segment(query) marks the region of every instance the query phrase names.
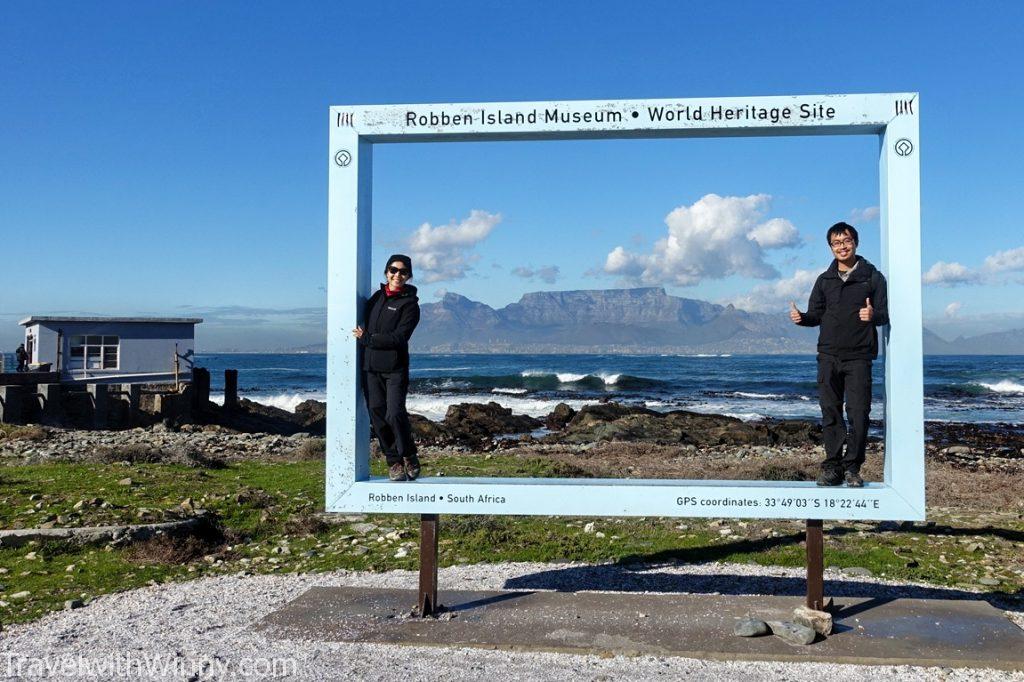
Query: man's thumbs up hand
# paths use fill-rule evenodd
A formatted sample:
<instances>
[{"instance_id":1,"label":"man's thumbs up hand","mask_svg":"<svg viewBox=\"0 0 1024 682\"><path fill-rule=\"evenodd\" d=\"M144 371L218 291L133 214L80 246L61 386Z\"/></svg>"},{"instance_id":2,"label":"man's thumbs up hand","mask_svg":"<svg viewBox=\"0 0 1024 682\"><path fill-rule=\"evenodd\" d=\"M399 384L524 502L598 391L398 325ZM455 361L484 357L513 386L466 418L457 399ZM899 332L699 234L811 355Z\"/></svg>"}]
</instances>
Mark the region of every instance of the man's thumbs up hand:
<instances>
[{"instance_id":1,"label":"man's thumbs up hand","mask_svg":"<svg viewBox=\"0 0 1024 682\"><path fill-rule=\"evenodd\" d=\"M790 310L789 314L791 321L799 325L802 321L802 316L795 305L795 303L791 301L790 304Z\"/></svg>"},{"instance_id":2,"label":"man's thumbs up hand","mask_svg":"<svg viewBox=\"0 0 1024 682\"><path fill-rule=\"evenodd\" d=\"M874 310L869 297L865 301L865 306L859 310L859 319L864 322L868 322L872 321L874 314Z\"/></svg>"}]
</instances>

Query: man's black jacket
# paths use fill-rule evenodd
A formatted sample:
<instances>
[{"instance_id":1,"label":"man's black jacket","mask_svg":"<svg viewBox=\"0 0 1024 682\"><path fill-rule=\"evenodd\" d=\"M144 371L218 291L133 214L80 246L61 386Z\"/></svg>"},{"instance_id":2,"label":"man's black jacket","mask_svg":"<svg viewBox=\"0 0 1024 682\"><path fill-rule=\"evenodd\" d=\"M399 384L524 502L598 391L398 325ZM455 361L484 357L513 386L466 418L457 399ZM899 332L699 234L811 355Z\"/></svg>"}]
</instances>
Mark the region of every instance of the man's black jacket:
<instances>
[{"instance_id":1,"label":"man's black jacket","mask_svg":"<svg viewBox=\"0 0 1024 682\"><path fill-rule=\"evenodd\" d=\"M365 309L365 331L359 343L364 347L363 369L376 372L391 372L407 369L409 365L408 342L420 319L420 313L416 287L409 285L404 286L401 291L389 297L383 293L386 285L382 284L380 289L368 299Z\"/></svg>"},{"instance_id":2,"label":"man's black jacket","mask_svg":"<svg viewBox=\"0 0 1024 682\"><path fill-rule=\"evenodd\" d=\"M858 256L856 266L845 283L838 275L838 262L834 259L829 268L817 278L810 296L807 312L802 314L801 326L820 326L817 351L843 359L875 359L878 354L878 341L876 327L889 324L886 279L868 260ZM859 310L865 307L866 299L870 299L874 312L873 321L863 323L859 318Z\"/></svg>"}]
</instances>

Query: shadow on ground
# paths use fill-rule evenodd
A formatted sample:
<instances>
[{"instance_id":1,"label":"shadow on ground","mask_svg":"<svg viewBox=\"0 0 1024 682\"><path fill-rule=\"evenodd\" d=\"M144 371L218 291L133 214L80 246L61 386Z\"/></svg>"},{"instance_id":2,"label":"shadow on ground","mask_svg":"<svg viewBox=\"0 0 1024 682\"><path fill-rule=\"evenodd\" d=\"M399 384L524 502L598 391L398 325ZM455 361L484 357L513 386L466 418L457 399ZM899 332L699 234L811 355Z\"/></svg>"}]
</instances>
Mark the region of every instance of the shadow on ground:
<instances>
[{"instance_id":1,"label":"shadow on ground","mask_svg":"<svg viewBox=\"0 0 1024 682\"><path fill-rule=\"evenodd\" d=\"M658 572L659 568L706 564L722 560L737 553L754 553L801 542L805 533L798 532L782 536L750 540L746 539L715 546L671 550L644 555L631 555L614 564L560 567L510 579L504 585L504 589L517 590L644 592L738 595L767 595L800 597L806 595L806 582L804 578L781 575L748 576L728 573L704 575ZM1002 592L974 592L962 589L916 585L888 585L847 577L837 579L825 577L826 597L858 597L871 599L855 608L860 612L896 599L923 599L985 601L998 609L1024 613L1024 594ZM854 531L838 528L827 533L834 536ZM981 535L996 529L971 529L971 534ZM843 617L856 614L843 611Z\"/></svg>"}]
</instances>

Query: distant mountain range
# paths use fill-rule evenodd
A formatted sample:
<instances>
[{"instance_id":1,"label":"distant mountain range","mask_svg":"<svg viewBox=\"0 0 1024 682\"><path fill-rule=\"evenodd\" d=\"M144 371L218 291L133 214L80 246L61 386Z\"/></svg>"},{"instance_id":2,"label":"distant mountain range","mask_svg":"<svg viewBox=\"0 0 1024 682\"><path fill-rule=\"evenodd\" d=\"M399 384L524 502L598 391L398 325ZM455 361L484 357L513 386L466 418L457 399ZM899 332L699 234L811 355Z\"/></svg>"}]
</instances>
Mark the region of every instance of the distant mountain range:
<instances>
[{"instance_id":1,"label":"distant mountain range","mask_svg":"<svg viewBox=\"0 0 1024 682\"><path fill-rule=\"evenodd\" d=\"M960 336L952 341L946 341L926 328L924 328L924 350L925 354L946 355L1024 355L1024 329L995 332L969 337Z\"/></svg>"},{"instance_id":2,"label":"distant mountain range","mask_svg":"<svg viewBox=\"0 0 1024 682\"><path fill-rule=\"evenodd\" d=\"M412 339L412 350L422 352L633 353L663 352L704 353L800 353L812 350L816 336L813 331L792 325L786 316L744 312L734 307L672 296L660 288L622 289L540 292L527 293L518 301L497 310L457 294L448 293L438 302L421 304L421 323Z\"/></svg>"},{"instance_id":3,"label":"distant mountain range","mask_svg":"<svg viewBox=\"0 0 1024 682\"><path fill-rule=\"evenodd\" d=\"M437 302L421 303L421 322L412 339L412 352L524 353L633 353L732 354L815 353L817 330L793 325L784 311L774 314L749 312L704 301L671 296L662 288L618 289L535 292L524 294L519 301L498 309L450 292ZM1000 332L947 341L924 328L924 353L929 354L1024 354L1024 330ZM292 349L288 352L324 352L326 346L318 344Z\"/></svg>"}]
</instances>

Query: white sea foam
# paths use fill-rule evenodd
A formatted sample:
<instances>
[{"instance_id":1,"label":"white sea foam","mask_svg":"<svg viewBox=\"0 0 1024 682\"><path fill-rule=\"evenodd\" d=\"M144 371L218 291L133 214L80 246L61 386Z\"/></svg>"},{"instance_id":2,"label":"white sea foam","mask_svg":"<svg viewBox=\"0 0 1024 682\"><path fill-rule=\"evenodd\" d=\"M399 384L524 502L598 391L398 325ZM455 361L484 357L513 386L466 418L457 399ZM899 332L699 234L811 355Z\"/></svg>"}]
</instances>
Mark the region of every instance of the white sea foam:
<instances>
[{"instance_id":1,"label":"white sea foam","mask_svg":"<svg viewBox=\"0 0 1024 682\"><path fill-rule=\"evenodd\" d=\"M600 372L592 374L567 372L551 372L539 370L526 370L521 372L520 376L525 377L536 377L555 376L560 383L566 384L578 382L590 377L601 379L607 385L614 385L618 382L622 375L621 373L610 373Z\"/></svg>"},{"instance_id":2,"label":"white sea foam","mask_svg":"<svg viewBox=\"0 0 1024 682\"><path fill-rule=\"evenodd\" d=\"M506 394L519 395L527 393L529 389L523 388L500 388L494 388L490 391L493 393L499 393Z\"/></svg>"},{"instance_id":3,"label":"white sea foam","mask_svg":"<svg viewBox=\"0 0 1024 682\"><path fill-rule=\"evenodd\" d=\"M288 372L301 372L308 371L300 368L277 367L260 367L256 368L240 368L238 372L267 372L271 371ZM311 372L316 370L307 370Z\"/></svg>"},{"instance_id":4,"label":"white sea foam","mask_svg":"<svg viewBox=\"0 0 1024 682\"><path fill-rule=\"evenodd\" d=\"M424 367L410 368L410 373L436 372L441 371L464 371L472 369L467 366L460 366L458 367Z\"/></svg>"},{"instance_id":5,"label":"white sea foam","mask_svg":"<svg viewBox=\"0 0 1024 682\"><path fill-rule=\"evenodd\" d=\"M1024 394L1024 385L1010 380L1005 379L995 383L979 382L977 383L987 389L998 393L1017 394Z\"/></svg>"},{"instance_id":6,"label":"white sea foam","mask_svg":"<svg viewBox=\"0 0 1024 682\"><path fill-rule=\"evenodd\" d=\"M326 401L326 392L305 392L301 393L291 392L273 394L253 392L255 393L242 393L239 398L245 398L261 404L289 411L294 412L297 405L307 400ZM224 393L211 393L210 397L211 401L222 405L224 401Z\"/></svg>"},{"instance_id":7,"label":"white sea foam","mask_svg":"<svg viewBox=\"0 0 1024 682\"><path fill-rule=\"evenodd\" d=\"M788 396L781 394L774 394L770 393L764 394L752 392L747 392L737 391L730 394L732 396L737 397L759 399L782 399Z\"/></svg>"},{"instance_id":8,"label":"white sea foam","mask_svg":"<svg viewBox=\"0 0 1024 682\"><path fill-rule=\"evenodd\" d=\"M467 382L454 379L446 378L438 384L435 387L444 390L452 390L469 388L470 384Z\"/></svg>"},{"instance_id":9,"label":"white sea foam","mask_svg":"<svg viewBox=\"0 0 1024 682\"><path fill-rule=\"evenodd\" d=\"M517 414L524 414L534 417L542 417L548 415L558 403L564 402L577 411L584 405L597 403L597 401L526 398L513 395L487 393L489 394L469 394L442 396L436 395L410 394L407 399L407 410L436 421L443 420L450 405L461 403L482 403L495 402L511 410Z\"/></svg>"}]
</instances>

